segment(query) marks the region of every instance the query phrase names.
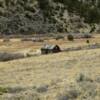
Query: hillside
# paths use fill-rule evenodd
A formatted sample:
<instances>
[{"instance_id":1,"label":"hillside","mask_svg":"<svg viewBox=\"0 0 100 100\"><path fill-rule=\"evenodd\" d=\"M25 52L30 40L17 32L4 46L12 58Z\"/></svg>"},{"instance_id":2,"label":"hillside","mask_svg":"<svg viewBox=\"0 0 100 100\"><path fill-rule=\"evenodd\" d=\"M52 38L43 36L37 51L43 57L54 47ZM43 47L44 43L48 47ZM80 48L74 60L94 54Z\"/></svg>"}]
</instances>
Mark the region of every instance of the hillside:
<instances>
[{"instance_id":1,"label":"hillside","mask_svg":"<svg viewBox=\"0 0 100 100\"><path fill-rule=\"evenodd\" d=\"M99 32L100 16L100 1L98 0L58 0L18 0L0 0L0 33L9 35L10 34L25 34L38 33L57 32L68 32L66 33L72 32L77 33L95 32L93 31Z\"/></svg>"}]
</instances>

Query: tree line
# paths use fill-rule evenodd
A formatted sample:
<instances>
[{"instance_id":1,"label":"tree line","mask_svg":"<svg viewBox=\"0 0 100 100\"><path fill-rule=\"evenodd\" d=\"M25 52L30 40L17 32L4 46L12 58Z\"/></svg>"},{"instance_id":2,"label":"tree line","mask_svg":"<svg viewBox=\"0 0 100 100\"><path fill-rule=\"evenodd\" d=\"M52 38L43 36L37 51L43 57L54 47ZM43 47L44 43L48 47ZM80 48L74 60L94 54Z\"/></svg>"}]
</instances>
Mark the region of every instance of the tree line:
<instances>
[{"instance_id":1,"label":"tree line","mask_svg":"<svg viewBox=\"0 0 100 100\"><path fill-rule=\"evenodd\" d=\"M53 0L53 2L57 3L61 3L65 6L65 10L66 8L69 12L70 13L74 13L84 18L86 23L91 23L89 24L94 23L100 23L100 0ZM50 0L38 0L38 3L41 9L44 11L51 8L48 7L50 7L50 3L49 5ZM48 12L49 14L49 11Z\"/></svg>"}]
</instances>

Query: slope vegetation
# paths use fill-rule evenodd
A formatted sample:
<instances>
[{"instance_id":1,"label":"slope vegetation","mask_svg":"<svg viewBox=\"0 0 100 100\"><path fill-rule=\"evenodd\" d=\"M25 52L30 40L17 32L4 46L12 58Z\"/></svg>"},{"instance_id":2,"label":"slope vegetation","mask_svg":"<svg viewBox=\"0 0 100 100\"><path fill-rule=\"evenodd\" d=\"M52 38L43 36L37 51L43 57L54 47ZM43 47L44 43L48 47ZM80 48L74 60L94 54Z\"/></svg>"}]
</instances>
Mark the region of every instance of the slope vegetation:
<instances>
[{"instance_id":1,"label":"slope vegetation","mask_svg":"<svg viewBox=\"0 0 100 100\"><path fill-rule=\"evenodd\" d=\"M100 4L99 0L73 0L75 1L71 0L42 0L44 1L38 0L0 0L0 33L9 35L10 34L25 34L38 33L57 32L86 32L99 31L100 15Z\"/></svg>"}]
</instances>

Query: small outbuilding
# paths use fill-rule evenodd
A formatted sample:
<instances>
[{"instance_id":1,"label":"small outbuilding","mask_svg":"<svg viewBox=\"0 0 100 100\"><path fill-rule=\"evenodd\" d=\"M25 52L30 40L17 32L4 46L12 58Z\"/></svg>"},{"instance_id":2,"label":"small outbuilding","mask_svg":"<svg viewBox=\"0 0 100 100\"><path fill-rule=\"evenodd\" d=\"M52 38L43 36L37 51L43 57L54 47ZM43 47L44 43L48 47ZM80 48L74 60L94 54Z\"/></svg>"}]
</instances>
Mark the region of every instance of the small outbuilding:
<instances>
[{"instance_id":1,"label":"small outbuilding","mask_svg":"<svg viewBox=\"0 0 100 100\"><path fill-rule=\"evenodd\" d=\"M51 45L43 45L45 46L41 48L41 53L43 54L56 53L60 52L61 50L59 46L57 45L53 45L49 44Z\"/></svg>"}]
</instances>

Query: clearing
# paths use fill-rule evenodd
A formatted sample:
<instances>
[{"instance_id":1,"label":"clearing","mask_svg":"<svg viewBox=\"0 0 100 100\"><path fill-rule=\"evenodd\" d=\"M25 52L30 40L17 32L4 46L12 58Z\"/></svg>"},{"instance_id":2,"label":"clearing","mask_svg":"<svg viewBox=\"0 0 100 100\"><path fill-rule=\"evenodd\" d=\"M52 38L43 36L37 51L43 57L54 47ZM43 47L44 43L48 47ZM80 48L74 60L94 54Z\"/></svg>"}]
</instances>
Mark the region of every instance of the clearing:
<instances>
[{"instance_id":1,"label":"clearing","mask_svg":"<svg viewBox=\"0 0 100 100\"><path fill-rule=\"evenodd\" d=\"M93 50L72 51L70 52L62 52L57 54L53 54L45 55L35 56L28 58L10 61L8 62L0 62L0 100L100 100L100 49L95 49ZM6 47L2 41L0 44L0 50L4 51L15 52L19 50L30 49L36 50L37 49L41 47L44 43L39 43L27 42L13 41L6 44L7 45ZM79 40L79 39L72 42L61 40L58 41L54 40L48 40L48 43L55 43L59 44L62 48L73 46L84 45L86 45L86 40ZM91 43L94 42L99 42L100 38L94 38L96 39L91 39Z\"/></svg>"}]
</instances>

